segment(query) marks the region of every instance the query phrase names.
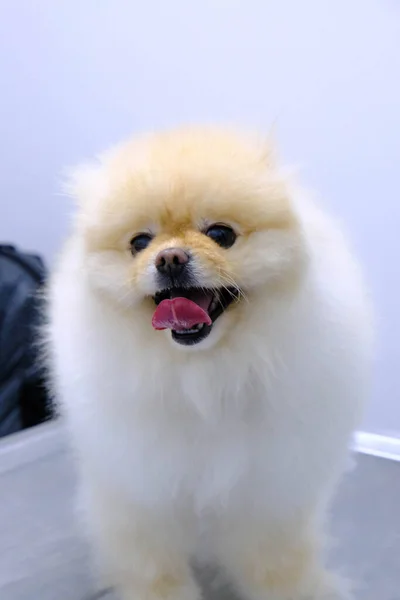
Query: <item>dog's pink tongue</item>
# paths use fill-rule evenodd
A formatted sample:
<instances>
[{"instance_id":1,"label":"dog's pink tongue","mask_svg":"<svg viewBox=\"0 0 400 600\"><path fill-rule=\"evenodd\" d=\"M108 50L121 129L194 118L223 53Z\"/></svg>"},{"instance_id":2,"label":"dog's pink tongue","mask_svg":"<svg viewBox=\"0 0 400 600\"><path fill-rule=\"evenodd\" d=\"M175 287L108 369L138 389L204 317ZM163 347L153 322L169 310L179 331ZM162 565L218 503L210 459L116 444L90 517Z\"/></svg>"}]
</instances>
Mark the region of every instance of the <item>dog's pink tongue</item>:
<instances>
[{"instance_id":1,"label":"dog's pink tongue","mask_svg":"<svg viewBox=\"0 0 400 600\"><path fill-rule=\"evenodd\" d=\"M208 313L200 306L196 303L184 297L175 297L177 298L163 300L157 307L152 319L152 325L156 330L169 329L178 330L189 329L198 324L204 323L210 325L212 321Z\"/></svg>"}]
</instances>

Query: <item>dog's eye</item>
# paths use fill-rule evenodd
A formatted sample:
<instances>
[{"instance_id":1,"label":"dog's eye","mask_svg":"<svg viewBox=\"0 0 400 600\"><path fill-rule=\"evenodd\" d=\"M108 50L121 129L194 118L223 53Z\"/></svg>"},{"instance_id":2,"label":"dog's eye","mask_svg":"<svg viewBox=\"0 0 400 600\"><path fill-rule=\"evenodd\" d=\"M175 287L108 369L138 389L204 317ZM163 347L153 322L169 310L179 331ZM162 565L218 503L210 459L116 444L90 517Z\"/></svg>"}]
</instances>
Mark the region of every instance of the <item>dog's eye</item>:
<instances>
[{"instance_id":1,"label":"dog's eye","mask_svg":"<svg viewBox=\"0 0 400 600\"><path fill-rule=\"evenodd\" d=\"M148 246L152 240L152 236L150 234L146 234L142 233L144 234L139 234L133 238L132 239L130 243L131 253L134 255L140 252L146 248L148 247Z\"/></svg>"},{"instance_id":2,"label":"dog's eye","mask_svg":"<svg viewBox=\"0 0 400 600\"><path fill-rule=\"evenodd\" d=\"M236 239L236 234L232 228L228 226L220 224L216 224L209 227L205 233L209 237L213 240L219 245L224 248L230 248L235 243Z\"/></svg>"}]
</instances>

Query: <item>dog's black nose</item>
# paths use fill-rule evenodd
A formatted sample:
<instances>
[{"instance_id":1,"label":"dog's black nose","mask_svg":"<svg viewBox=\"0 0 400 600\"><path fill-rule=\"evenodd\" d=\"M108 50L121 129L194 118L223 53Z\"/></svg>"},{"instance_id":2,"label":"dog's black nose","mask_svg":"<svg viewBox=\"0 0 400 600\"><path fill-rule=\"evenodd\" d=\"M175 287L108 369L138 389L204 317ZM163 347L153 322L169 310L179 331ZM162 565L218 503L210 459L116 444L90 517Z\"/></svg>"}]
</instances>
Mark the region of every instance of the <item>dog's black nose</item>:
<instances>
[{"instance_id":1,"label":"dog's black nose","mask_svg":"<svg viewBox=\"0 0 400 600\"><path fill-rule=\"evenodd\" d=\"M175 279L181 276L190 259L189 254L180 248L169 248L162 251L156 256L155 263L158 272L171 278Z\"/></svg>"}]
</instances>

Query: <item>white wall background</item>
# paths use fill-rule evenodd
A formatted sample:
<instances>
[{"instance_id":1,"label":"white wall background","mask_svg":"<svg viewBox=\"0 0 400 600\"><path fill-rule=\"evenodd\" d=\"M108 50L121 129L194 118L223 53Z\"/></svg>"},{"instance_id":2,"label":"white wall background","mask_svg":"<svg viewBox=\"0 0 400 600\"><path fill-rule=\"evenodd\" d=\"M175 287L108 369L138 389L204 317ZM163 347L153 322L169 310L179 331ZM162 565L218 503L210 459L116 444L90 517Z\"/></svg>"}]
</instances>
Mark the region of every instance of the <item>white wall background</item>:
<instances>
[{"instance_id":1,"label":"white wall background","mask_svg":"<svg viewBox=\"0 0 400 600\"><path fill-rule=\"evenodd\" d=\"M25 248L40 251L51 261L66 232L70 207L66 199L58 195L58 178L64 166L74 164L134 131L189 121L233 121L267 130L275 123L283 157L303 167L303 177L345 223L369 277L379 317L379 354L375 391L365 424L365 430L400 434L400 232L400 3L396 0L157 0L15 0L0 3L0 240L18 243Z\"/></svg>"}]
</instances>

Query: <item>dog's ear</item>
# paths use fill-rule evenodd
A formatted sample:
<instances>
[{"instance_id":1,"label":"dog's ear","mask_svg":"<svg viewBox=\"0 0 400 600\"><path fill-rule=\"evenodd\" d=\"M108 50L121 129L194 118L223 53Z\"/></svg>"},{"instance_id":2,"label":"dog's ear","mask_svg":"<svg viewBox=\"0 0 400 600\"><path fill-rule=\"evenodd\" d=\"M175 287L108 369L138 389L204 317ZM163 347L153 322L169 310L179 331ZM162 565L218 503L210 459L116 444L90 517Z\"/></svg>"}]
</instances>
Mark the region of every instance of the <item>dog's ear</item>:
<instances>
[{"instance_id":1,"label":"dog's ear","mask_svg":"<svg viewBox=\"0 0 400 600\"><path fill-rule=\"evenodd\" d=\"M84 210L92 206L102 198L107 191L108 188L106 175L99 159L90 163L84 163L76 167L65 169L61 185L63 193L74 200L78 207Z\"/></svg>"},{"instance_id":2,"label":"dog's ear","mask_svg":"<svg viewBox=\"0 0 400 600\"><path fill-rule=\"evenodd\" d=\"M266 166L274 168L278 167L279 161L279 149L277 139L278 138L277 133L277 121L275 120L271 125L267 133L264 137L262 141L262 149L263 147L262 155L263 161Z\"/></svg>"}]
</instances>

